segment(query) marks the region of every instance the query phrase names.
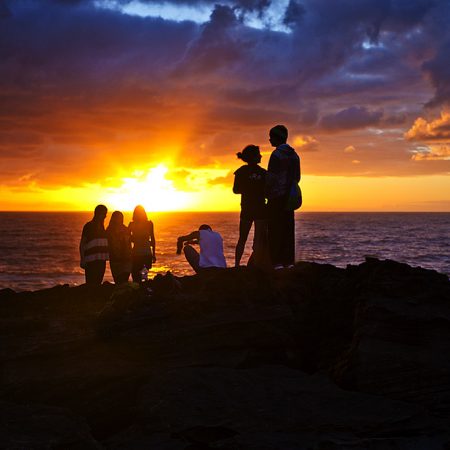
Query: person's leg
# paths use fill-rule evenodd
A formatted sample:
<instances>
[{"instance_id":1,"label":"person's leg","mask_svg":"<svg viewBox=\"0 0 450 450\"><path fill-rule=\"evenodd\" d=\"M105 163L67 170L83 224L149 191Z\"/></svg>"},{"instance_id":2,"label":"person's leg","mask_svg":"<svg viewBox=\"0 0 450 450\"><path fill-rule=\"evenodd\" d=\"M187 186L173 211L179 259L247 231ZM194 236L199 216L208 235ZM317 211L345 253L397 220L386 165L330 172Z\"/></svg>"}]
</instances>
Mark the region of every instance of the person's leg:
<instances>
[{"instance_id":1,"label":"person's leg","mask_svg":"<svg viewBox=\"0 0 450 450\"><path fill-rule=\"evenodd\" d=\"M106 268L106 262L105 260L103 261L98 261L97 276L97 284L101 285L102 284Z\"/></svg>"},{"instance_id":2,"label":"person's leg","mask_svg":"<svg viewBox=\"0 0 450 450\"><path fill-rule=\"evenodd\" d=\"M141 283L140 272L144 265L144 259L142 256L138 255L133 255L132 258L132 278L135 283Z\"/></svg>"},{"instance_id":3,"label":"person's leg","mask_svg":"<svg viewBox=\"0 0 450 450\"><path fill-rule=\"evenodd\" d=\"M118 284L127 283L129 279L130 273L128 272L120 272L122 273L118 274L115 280L115 283Z\"/></svg>"},{"instance_id":4,"label":"person's leg","mask_svg":"<svg viewBox=\"0 0 450 450\"><path fill-rule=\"evenodd\" d=\"M199 262L200 256L196 249L194 248L190 245L185 245L183 249L186 259L196 273L199 273L200 269Z\"/></svg>"},{"instance_id":5,"label":"person's leg","mask_svg":"<svg viewBox=\"0 0 450 450\"><path fill-rule=\"evenodd\" d=\"M87 263L85 271L86 284L93 285L101 285L102 283L106 267L106 261L93 261L88 263Z\"/></svg>"},{"instance_id":6,"label":"person's leg","mask_svg":"<svg viewBox=\"0 0 450 450\"><path fill-rule=\"evenodd\" d=\"M128 282L129 276L130 275L129 268L125 262L121 261L110 261L110 265L111 271L115 284L119 284L123 283Z\"/></svg>"},{"instance_id":7,"label":"person's leg","mask_svg":"<svg viewBox=\"0 0 450 450\"><path fill-rule=\"evenodd\" d=\"M281 250L282 245L283 221L283 202L284 198L277 198L273 199L270 199L268 203L268 234L269 246L271 261L273 266L277 266L283 264Z\"/></svg>"},{"instance_id":8,"label":"person's leg","mask_svg":"<svg viewBox=\"0 0 450 450\"><path fill-rule=\"evenodd\" d=\"M144 265L150 270L152 267L152 256L150 255L143 257L143 264L141 268L141 270Z\"/></svg>"},{"instance_id":9,"label":"person's leg","mask_svg":"<svg viewBox=\"0 0 450 450\"><path fill-rule=\"evenodd\" d=\"M294 211L285 211L283 215L283 227L282 236L283 240L282 249L282 262L284 266L289 266L295 264L295 218Z\"/></svg>"},{"instance_id":10,"label":"person's leg","mask_svg":"<svg viewBox=\"0 0 450 450\"><path fill-rule=\"evenodd\" d=\"M238 267L240 263L244 250L246 241L247 241L248 235L252 225L252 221L241 218L239 226L239 237L238 242L236 246L235 253L235 266Z\"/></svg>"},{"instance_id":11,"label":"person's leg","mask_svg":"<svg viewBox=\"0 0 450 450\"><path fill-rule=\"evenodd\" d=\"M259 219L254 221L254 229L253 252L251 258L251 264L262 269L266 269L270 267L270 258L268 245L268 241L267 220L263 219ZM250 262L247 264L250 265Z\"/></svg>"},{"instance_id":12,"label":"person's leg","mask_svg":"<svg viewBox=\"0 0 450 450\"><path fill-rule=\"evenodd\" d=\"M85 283L89 285L92 284L93 284L93 272L92 263L86 263L85 268Z\"/></svg>"}]
</instances>

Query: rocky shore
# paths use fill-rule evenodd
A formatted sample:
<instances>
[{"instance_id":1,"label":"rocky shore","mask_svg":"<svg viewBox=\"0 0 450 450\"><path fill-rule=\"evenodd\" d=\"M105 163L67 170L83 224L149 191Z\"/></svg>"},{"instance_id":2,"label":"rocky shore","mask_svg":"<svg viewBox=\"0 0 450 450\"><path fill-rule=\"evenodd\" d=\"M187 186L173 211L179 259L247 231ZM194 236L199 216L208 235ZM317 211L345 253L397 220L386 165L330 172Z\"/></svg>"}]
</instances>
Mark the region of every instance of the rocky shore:
<instances>
[{"instance_id":1,"label":"rocky shore","mask_svg":"<svg viewBox=\"0 0 450 450\"><path fill-rule=\"evenodd\" d=\"M450 449L450 284L447 275L390 261L368 259L362 265L343 268L304 262L269 275L244 268L223 270L190 277L157 276L146 290L105 284L99 288L60 286L36 292L0 291L0 345L1 367L0 449L157 449L166 450L247 449L254 450L409 449L425 450Z\"/></svg>"}]
</instances>

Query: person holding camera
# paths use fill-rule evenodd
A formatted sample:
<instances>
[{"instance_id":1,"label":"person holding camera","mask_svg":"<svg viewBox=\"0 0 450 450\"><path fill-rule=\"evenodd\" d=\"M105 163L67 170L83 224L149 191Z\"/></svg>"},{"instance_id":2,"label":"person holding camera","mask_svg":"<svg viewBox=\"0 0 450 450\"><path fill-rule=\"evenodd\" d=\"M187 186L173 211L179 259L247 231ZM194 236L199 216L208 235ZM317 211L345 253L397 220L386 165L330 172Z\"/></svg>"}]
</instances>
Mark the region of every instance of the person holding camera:
<instances>
[{"instance_id":1,"label":"person holding camera","mask_svg":"<svg viewBox=\"0 0 450 450\"><path fill-rule=\"evenodd\" d=\"M199 230L194 231L187 235L178 237L177 244L177 254L181 254L182 250L187 260L196 273L198 273L205 269L214 268L225 268L227 267L223 249L223 240L221 235L206 224L199 226ZM192 246L196 244L199 244L200 253Z\"/></svg>"}]
</instances>

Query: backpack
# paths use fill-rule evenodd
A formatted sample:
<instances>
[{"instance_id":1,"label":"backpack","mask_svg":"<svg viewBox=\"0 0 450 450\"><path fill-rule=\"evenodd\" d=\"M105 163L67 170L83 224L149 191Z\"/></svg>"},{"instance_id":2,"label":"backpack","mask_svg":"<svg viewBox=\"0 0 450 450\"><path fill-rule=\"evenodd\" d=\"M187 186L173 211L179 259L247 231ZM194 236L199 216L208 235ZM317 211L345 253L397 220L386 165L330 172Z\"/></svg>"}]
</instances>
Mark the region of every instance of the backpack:
<instances>
[{"instance_id":1,"label":"backpack","mask_svg":"<svg viewBox=\"0 0 450 450\"><path fill-rule=\"evenodd\" d=\"M302 205L302 194L301 189L298 183L294 182L293 182L289 190L285 206L286 210L294 211L295 210L299 209Z\"/></svg>"}]
</instances>

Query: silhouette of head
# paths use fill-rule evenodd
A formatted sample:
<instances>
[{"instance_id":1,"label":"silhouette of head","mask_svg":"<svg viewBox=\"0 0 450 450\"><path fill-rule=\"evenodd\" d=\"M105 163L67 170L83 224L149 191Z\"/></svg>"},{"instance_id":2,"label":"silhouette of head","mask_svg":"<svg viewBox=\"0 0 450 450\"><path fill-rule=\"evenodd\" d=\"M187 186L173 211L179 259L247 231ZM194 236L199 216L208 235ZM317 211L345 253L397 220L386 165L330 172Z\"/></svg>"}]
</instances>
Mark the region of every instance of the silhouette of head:
<instances>
[{"instance_id":1,"label":"silhouette of head","mask_svg":"<svg viewBox=\"0 0 450 450\"><path fill-rule=\"evenodd\" d=\"M258 164L261 160L261 156L259 147L255 145L247 145L242 151L237 153L237 157L245 162L250 164L254 163Z\"/></svg>"},{"instance_id":2,"label":"silhouette of head","mask_svg":"<svg viewBox=\"0 0 450 450\"><path fill-rule=\"evenodd\" d=\"M101 204L99 205L97 205L94 211L94 219L97 220L103 220L106 218L107 212L107 207Z\"/></svg>"},{"instance_id":3,"label":"silhouette of head","mask_svg":"<svg viewBox=\"0 0 450 450\"><path fill-rule=\"evenodd\" d=\"M271 144L273 147L277 147L282 144L286 144L288 136L288 132L287 128L283 125L277 125L272 128L271 129L269 133L269 140Z\"/></svg>"},{"instance_id":4,"label":"silhouette of head","mask_svg":"<svg viewBox=\"0 0 450 450\"><path fill-rule=\"evenodd\" d=\"M199 230L208 230L212 231L212 228L207 224L202 224L199 228Z\"/></svg>"},{"instance_id":5,"label":"silhouette of head","mask_svg":"<svg viewBox=\"0 0 450 450\"><path fill-rule=\"evenodd\" d=\"M114 226L112 227L116 227L122 225L123 225L124 219L123 213L119 211L114 211L111 216L111 218L109 223L109 227Z\"/></svg>"},{"instance_id":6,"label":"silhouette of head","mask_svg":"<svg viewBox=\"0 0 450 450\"><path fill-rule=\"evenodd\" d=\"M133 213L133 221L136 222L144 222L148 221L147 215L145 210L143 206L141 205L137 205L134 210Z\"/></svg>"}]
</instances>

